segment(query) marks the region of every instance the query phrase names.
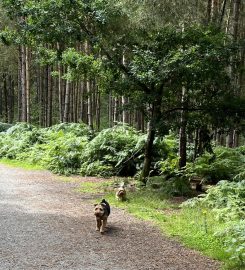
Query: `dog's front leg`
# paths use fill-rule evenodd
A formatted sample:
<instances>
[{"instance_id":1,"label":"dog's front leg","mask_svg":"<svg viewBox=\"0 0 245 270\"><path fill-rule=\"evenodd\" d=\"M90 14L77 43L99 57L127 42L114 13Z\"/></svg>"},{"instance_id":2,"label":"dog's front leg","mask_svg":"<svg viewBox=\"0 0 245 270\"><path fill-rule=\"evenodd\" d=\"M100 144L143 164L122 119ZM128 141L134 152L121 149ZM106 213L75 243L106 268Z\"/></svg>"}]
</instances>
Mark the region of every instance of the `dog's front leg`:
<instances>
[{"instance_id":1,"label":"dog's front leg","mask_svg":"<svg viewBox=\"0 0 245 270\"><path fill-rule=\"evenodd\" d=\"M97 221L96 226L96 231L100 231L101 225L102 227L102 222L100 218L97 218L96 221Z\"/></svg>"},{"instance_id":2,"label":"dog's front leg","mask_svg":"<svg viewBox=\"0 0 245 270\"><path fill-rule=\"evenodd\" d=\"M107 218L106 218L102 220L102 224L100 232L103 233L105 232L105 228L107 224Z\"/></svg>"}]
</instances>

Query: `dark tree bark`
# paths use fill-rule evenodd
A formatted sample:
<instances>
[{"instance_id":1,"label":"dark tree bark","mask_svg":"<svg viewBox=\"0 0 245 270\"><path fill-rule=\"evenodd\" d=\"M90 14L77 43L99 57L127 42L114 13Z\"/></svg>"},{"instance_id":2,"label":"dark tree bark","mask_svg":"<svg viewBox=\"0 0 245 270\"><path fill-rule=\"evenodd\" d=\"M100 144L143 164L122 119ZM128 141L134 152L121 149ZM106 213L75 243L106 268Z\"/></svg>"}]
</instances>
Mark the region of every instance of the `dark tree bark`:
<instances>
[{"instance_id":1,"label":"dark tree bark","mask_svg":"<svg viewBox=\"0 0 245 270\"><path fill-rule=\"evenodd\" d=\"M27 122L27 108L26 91L26 51L24 46L22 44L21 49L21 106L22 104L21 113L21 121L23 122Z\"/></svg>"},{"instance_id":2,"label":"dark tree bark","mask_svg":"<svg viewBox=\"0 0 245 270\"><path fill-rule=\"evenodd\" d=\"M148 123L147 134L147 139L145 144L144 159L143 167L140 179L145 185L146 183L150 173L150 169L152 161L152 158L153 144L156 132L156 124L160 121L161 115L161 100L160 95L158 100L155 101L149 111L150 113L150 119Z\"/></svg>"},{"instance_id":3,"label":"dark tree bark","mask_svg":"<svg viewBox=\"0 0 245 270\"><path fill-rule=\"evenodd\" d=\"M9 81L8 86L8 123L13 123L14 117L14 81L11 75L9 75L8 78L8 83Z\"/></svg>"},{"instance_id":4,"label":"dark tree bark","mask_svg":"<svg viewBox=\"0 0 245 270\"><path fill-rule=\"evenodd\" d=\"M233 11L233 16L232 33L234 42L236 42L238 38L239 18L240 14L240 10L241 0L234 0ZM233 60L232 58L231 72L230 70L231 76L231 78L233 82L234 89L239 88L237 84L238 84L238 81L236 71L236 64L235 64L237 61L238 55L234 55ZM236 128L232 129L231 129L228 135L227 142L227 146L231 148L231 147L235 147L239 139L235 137L239 135L238 134ZM234 91L234 95L238 95L240 94L236 92L238 91Z\"/></svg>"},{"instance_id":5,"label":"dark tree bark","mask_svg":"<svg viewBox=\"0 0 245 270\"><path fill-rule=\"evenodd\" d=\"M47 125L49 128L52 124L52 120L53 116L52 114L53 100L53 95L52 82L51 71L51 67L49 66L47 66Z\"/></svg>"},{"instance_id":6,"label":"dark tree bark","mask_svg":"<svg viewBox=\"0 0 245 270\"><path fill-rule=\"evenodd\" d=\"M186 165L187 156L186 152L187 140L186 130L187 122L187 110L186 112L185 108L187 108L187 92L186 87L183 86L182 89L182 99L181 104L182 102L182 108L183 106L184 110L181 111L180 128L179 135L179 168L181 169L185 167Z\"/></svg>"},{"instance_id":7,"label":"dark tree bark","mask_svg":"<svg viewBox=\"0 0 245 270\"><path fill-rule=\"evenodd\" d=\"M4 104L3 102L4 106L4 121L7 122L8 122L8 96L7 81L7 75L4 73L2 77L3 81L3 88Z\"/></svg>"},{"instance_id":8,"label":"dark tree bark","mask_svg":"<svg viewBox=\"0 0 245 270\"><path fill-rule=\"evenodd\" d=\"M65 97L64 111L64 115L63 118L65 123L67 123L69 119L69 115L70 95L71 85L68 79L66 82Z\"/></svg>"}]
</instances>

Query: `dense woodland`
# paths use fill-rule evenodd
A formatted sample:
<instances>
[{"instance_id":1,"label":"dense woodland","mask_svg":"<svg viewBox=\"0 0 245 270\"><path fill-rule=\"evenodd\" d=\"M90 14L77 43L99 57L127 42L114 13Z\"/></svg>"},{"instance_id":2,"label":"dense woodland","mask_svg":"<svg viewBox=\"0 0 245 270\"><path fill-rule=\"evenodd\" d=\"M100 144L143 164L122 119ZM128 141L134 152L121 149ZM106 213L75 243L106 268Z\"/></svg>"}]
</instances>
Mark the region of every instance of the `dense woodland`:
<instances>
[{"instance_id":1,"label":"dense woodland","mask_svg":"<svg viewBox=\"0 0 245 270\"><path fill-rule=\"evenodd\" d=\"M200 206L217 210L222 220L229 223L228 230L222 232L233 259L241 266L245 263L244 228L244 174L245 152L244 148L245 116L245 2L241 0L117 0L94 0L90 1L64 0L2 0L0 6L0 123L0 132L0 156L40 164L54 172L63 174L78 173L85 175L114 176L135 176L145 185L167 189L170 195L188 195L190 181L197 179L207 184L220 184L209 191L206 198L186 203L187 207ZM237 242L232 241L227 235L233 235ZM223 200L224 195L229 199Z\"/></svg>"},{"instance_id":2,"label":"dense woodland","mask_svg":"<svg viewBox=\"0 0 245 270\"><path fill-rule=\"evenodd\" d=\"M242 143L244 108L244 3L238 0L222 1L215 0L199 1L68 1L2 1L1 12L1 78L0 95L1 99L0 116L2 121L10 123L17 122L26 122L45 127L62 122L84 122L96 130L112 126L119 122L128 123L140 130L149 132L145 149L145 166L142 174L144 179L149 173L152 144L156 134L165 135L171 130L180 136L180 168L186 165L186 144L188 140L195 141L196 156L202 153L212 137L218 144L235 147Z\"/></svg>"}]
</instances>

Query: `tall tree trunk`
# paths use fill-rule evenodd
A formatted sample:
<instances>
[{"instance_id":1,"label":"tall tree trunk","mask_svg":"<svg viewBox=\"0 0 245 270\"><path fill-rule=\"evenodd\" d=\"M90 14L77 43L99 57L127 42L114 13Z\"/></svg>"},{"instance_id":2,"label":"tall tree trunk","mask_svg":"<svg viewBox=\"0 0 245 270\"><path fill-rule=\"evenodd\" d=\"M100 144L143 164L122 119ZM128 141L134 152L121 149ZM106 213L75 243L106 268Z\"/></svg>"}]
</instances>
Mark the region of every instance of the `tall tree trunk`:
<instances>
[{"instance_id":1,"label":"tall tree trunk","mask_svg":"<svg viewBox=\"0 0 245 270\"><path fill-rule=\"evenodd\" d=\"M70 107L69 109L70 97L70 88L71 88L69 80L67 78L66 82L65 97L64 111L64 115L63 118L65 123L67 123L69 119L69 111Z\"/></svg>"},{"instance_id":2,"label":"tall tree trunk","mask_svg":"<svg viewBox=\"0 0 245 270\"><path fill-rule=\"evenodd\" d=\"M7 124L8 120L8 96L7 81L7 75L4 73L2 76L3 81L3 85L4 101L4 120Z\"/></svg>"},{"instance_id":3,"label":"tall tree trunk","mask_svg":"<svg viewBox=\"0 0 245 270\"><path fill-rule=\"evenodd\" d=\"M86 94L86 79L84 79L80 84L81 98L80 105L81 103L80 108L80 118L83 122L87 124L88 123L87 118L87 108L86 99L87 101Z\"/></svg>"},{"instance_id":4,"label":"tall tree trunk","mask_svg":"<svg viewBox=\"0 0 245 270\"><path fill-rule=\"evenodd\" d=\"M19 46L18 49L18 80L17 78L18 82L18 99L17 97L18 101L18 122L21 122L22 112L22 98L21 100L22 92L22 81L21 77L22 71L21 72L22 68L22 53L21 46Z\"/></svg>"},{"instance_id":5,"label":"tall tree trunk","mask_svg":"<svg viewBox=\"0 0 245 270\"><path fill-rule=\"evenodd\" d=\"M0 119L2 122L3 112L3 91L2 84L0 84Z\"/></svg>"},{"instance_id":6,"label":"tall tree trunk","mask_svg":"<svg viewBox=\"0 0 245 270\"><path fill-rule=\"evenodd\" d=\"M239 22L240 8L241 0L234 0L233 13L233 22L232 33L234 42L236 42L238 38L238 30ZM236 143L237 141L238 143L238 138L234 139L236 138L234 137L238 136L235 128L233 129L231 129L228 135L227 142L227 146L230 147L234 147ZM235 55L232 60L231 71L231 80L233 81L234 89L238 88L237 87L237 75L235 71L236 67L235 64L237 60L238 55ZM234 90L234 95L238 95L239 94L235 91Z\"/></svg>"},{"instance_id":7,"label":"tall tree trunk","mask_svg":"<svg viewBox=\"0 0 245 270\"><path fill-rule=\"evenodd\" d=\"M128 116L128 112L126 108L125 107L128 103L128 99L124 96L123 95L121 99L122 105L122 123L124 124L129 122ZM125 54L123 54L122 63L125 67L126 65L126 59ZM124 73L123 75L123 79L125 77Z\"/></svg>"},{"instance_id":8,"label":"tall tree trunk","mask_svg":"<svg viewBox=\"0 0 245 270\"><path fill-rule=\"evenodd\" d=\"M227 0L223 0L222 8L221 8L220 23L220 28L222 25L225 13L226 8Z\"/></svg>"},{"instance_id":9,"label":"tall tree trunk","mask_svg":"<svg viewBox=\"0 0 245 270\"><path fill-rule=\"evenodd\" d=\"M140 179L145 185L147 181L147 179L148 175L149 177L151 163L152 161L152 152L153 144L155 136L155 132L154 121L152 118L148 123L147 132L147 138L145 146L144 156L144 160L143 167Z\"/></svg>"},{"instance_id":10,"label":"tall tree trunk","mask_svg":"<svg viewBox=\"0 0 245 270\"><path fill-rule=\"evenodd\" d=\"M88 123L89 127L93 130L93 119L92 110L93 112L92 105L92 96L91 81L87 79L86 86L88 98L87 101L88 110L87 111Z\"/></svg>"},{"instance_id":11,"label":"tall tree trunk","mask_svg":"<svg viewBox=\"0 0 245 270\"><path fill-rule=\"evenodd\" d=\"M144 159L143 168L141 174L140 179L145 185L147 181L148 176L149 177L152 158L153 144L156 132L156 123L160 120L161 112L161 99L157 100L153 103L151 108L149 108L150 119L148 123L147 130L147 139L145 144Z\"/></svg>"},{"instance_id":12,"label":"tall tree trunk","mask_svg":"<svg viewBox=\"0 0 245 270\"><path fill-rule=\"evenodd\" d=\"M218 16L219 12L219 7L218 0L212 0L212 6L211 19L213 23L217 23Z\"/></svg>"},{"instance_id":13,"label":"tall tree trunk","mask_svg":"<svg viewBox=\"0 0 245 270\"><path fill-rule=\"evenodd\" d=\"M112 106L113 108L112 103L112 97L111 93L109 93L108 100L108 117L109 127L112 127L112 123L113 119L112 114L113 116L112 112L113 110Z\"/></svg>"},{"instance_id":14,"label":"tall tree trunk","mask_svg":"<svg viewBox=\"0 0 245 270\"><path fill-rule=\"evenodd\" d=\"M63 101L62 103L63 97L62 99L63 95L63 91L62 74L62 70L61 65L62 64L58 63L58 95L59 111L59 120L62 124L63 120Z\"/></svg>"},{"instance_id":15,"label":"tall tree trunk","mask_svg":"<svg viewBox=\"0 0 245 270\"><path fill-rule=\"evenodd\" d=\"M179 168L181 169L185 167L186 165L187 157L186 153L187 139L186 131L187 121L187 113L185 109L187 108L187 91L185 86L183 86L182 89L182 101L181 101L183 109L181 112L180 126L179 137Z\"/></svg>"},{"instance_id":16,"label":"tall tree trunk","mask_svg":"<svg viewBox=\"0 0 245 270\"><path fill-rule=\"evenodd\" d=\"M212 14L212 0L208 0L207 5L207 23L210 23Z\"/></svg>"},{"instance_id":17,"label":"tall tree trunk","mask_svg":"<svg viewBox=\"0 0 245 270\"><path fill-rule=\"evenodd\" d=\"M48 64L47 69L47 125L49 128L52 124L52 111L53 99L52 82L51 72L51 68Z\"/></svg>"},{"instance_id":18,"label":"tall tree trunk","mask_svg":"<svg viewBox=\"0 0 245 270\"><path fill-rule=\"evenodd\" d=\"M11 75L9 75L8 78L9 83L8 98L8 123L13 123L14 117L14 81Z\"/></svg>"},{"instance_id":19,"label":"tall tree trunk","mask_svg":"<svg viewBox=\"0 0 245 270\"><path fill-rule=\"evenodd\" d=\"M117 97L115 97L113 101L114 101L113 117L113 124L116 125L118 121L118 115L119 117L118 110L118 104L119 102Z\"/></svg>"},{"instance_id":20,"label":"tall tree trunk","mask_svg":"<svg viewBox=\"0 0 245 270\"><path fill-rule=\"evenodd\" d=\"M99 89L97 89L97 93L96 108L96 129L99 130L100 130L100 118L101 114L100 116L101 112L101 97Z\"/></svg>"},{"instance_id":21,"label":"tall tree trunk","mask_svg":"<svg viewBox=\"0 0 245 270\"><path fill-rule=\"evenodd\" d=\"M47 81L46 74L47 76L46 67L42 68L40 68L41 70L40 74L41 74L40 92L40 98L39 96L40 103L40 107L39 122L40 126L45 127L46 127L46 97Z\"/></svg>"},{"instance_id":22,"label":"tall tree trunk","mask_svg":"<svg viewBox=\"0 0 245 270\"><path fill-rule=\"evenodd\" d=\"M26 91L26 66L25 61L26 63L26 58L25 54L26 54L25 46L22 45L21 48L21 106L22 104L21 113L21 121L23 122L27 122L27 108Z\"/></svg>"},{"instance_id":23,"label":"tall tree trunk","mask_svg":"<svg viewBox=\"0 0 245 270\"><path fill-rule=\"evenodd\" d=\"M25 66L26 76L25 75L26 82L26 120L29 124L30 122L30 80L29 63L29 50L27 46L25 49L26 50L25 55L25 62L26 68Z\"/></svg>"}]
</instances>

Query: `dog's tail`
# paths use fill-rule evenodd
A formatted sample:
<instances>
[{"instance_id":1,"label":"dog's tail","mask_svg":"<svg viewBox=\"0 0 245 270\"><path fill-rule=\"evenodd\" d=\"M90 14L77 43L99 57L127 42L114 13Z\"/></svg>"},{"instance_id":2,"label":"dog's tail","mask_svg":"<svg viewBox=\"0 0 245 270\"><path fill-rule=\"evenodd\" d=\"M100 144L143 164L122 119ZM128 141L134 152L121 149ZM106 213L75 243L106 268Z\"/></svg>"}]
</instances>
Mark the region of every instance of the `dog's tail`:
<instances>
[{"instance_id":1,"label":"dog's tail","mask_svg":"<svg viewBox=\"0 0 245 270\"><path fill-rule=\"evenodd\" d=\"M101 199L103 200L100 202L104 203L107 203L105 199Z\"/></svg>"}]
</instances>

